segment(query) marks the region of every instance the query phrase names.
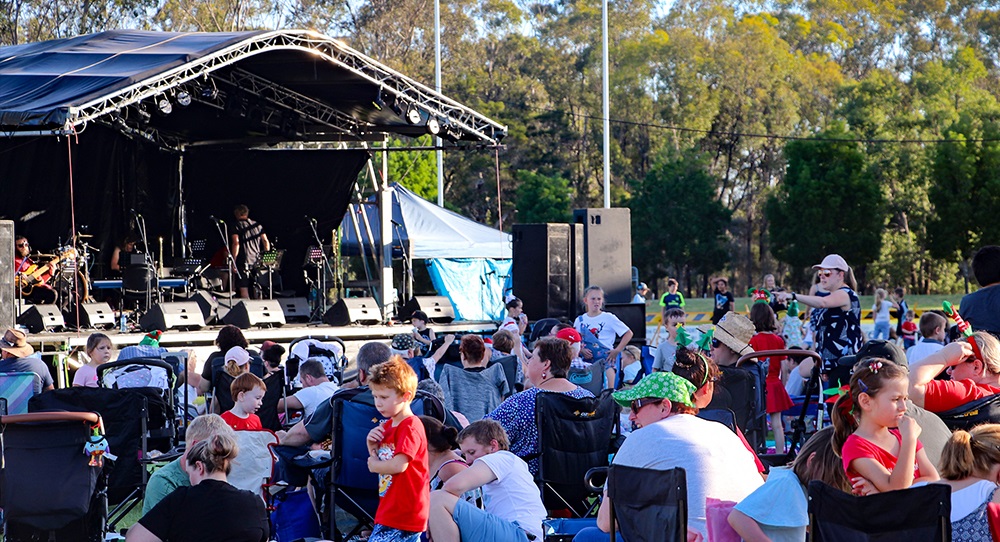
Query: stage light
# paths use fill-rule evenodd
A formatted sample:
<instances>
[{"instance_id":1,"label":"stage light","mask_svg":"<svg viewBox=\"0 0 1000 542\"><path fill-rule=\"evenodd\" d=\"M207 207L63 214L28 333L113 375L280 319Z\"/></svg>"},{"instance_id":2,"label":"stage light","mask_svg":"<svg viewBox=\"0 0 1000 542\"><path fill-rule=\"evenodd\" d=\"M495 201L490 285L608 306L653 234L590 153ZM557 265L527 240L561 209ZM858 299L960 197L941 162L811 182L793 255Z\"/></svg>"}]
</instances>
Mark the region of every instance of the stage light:
<instances>
[{"instance_id":1,"label":"stage light","mask_svg":"<svg viewBox=\"0 0 1000 542\"><path fill-rule=\"evenodd\" d=\"M411 124L418 124L421 120L421 114L419 109L414 105L412 105L407 108L406 115L406 120Z\"/></svg>"},{"instance_id":2,"label":"stage light","mask_svg":"<svg viewBox=\"0 0 1000 542\"><path fill-rule=\"evenodd\" d=\"M426 125L428 132L432 135L438 135L441 131L441 124L436 117L430 117L427 122Z\"/></svg>"},{"instance_id":3,"label":"stage light","mask_svg":"<svg viewBox=\"0 0 1000 542\"><path fill-rule=\"evenodd\" d=\"M161 96L157 98L155 102L158 113L164 116L168 115L172 112L173 108L172 104L166 96Z\"/></svg>"},{"instance_id":4,"label":"stage light","mask_svg":"<svg viewBox=\"0 0 1000 542\"><path fill-rule=\"evenodd\" d=\"M178 105L182 107L186 107L190 105L192 101L192 97L190 93L185 90L181 90L175 95L175 100Z\"/></svg>"}]
</instances>

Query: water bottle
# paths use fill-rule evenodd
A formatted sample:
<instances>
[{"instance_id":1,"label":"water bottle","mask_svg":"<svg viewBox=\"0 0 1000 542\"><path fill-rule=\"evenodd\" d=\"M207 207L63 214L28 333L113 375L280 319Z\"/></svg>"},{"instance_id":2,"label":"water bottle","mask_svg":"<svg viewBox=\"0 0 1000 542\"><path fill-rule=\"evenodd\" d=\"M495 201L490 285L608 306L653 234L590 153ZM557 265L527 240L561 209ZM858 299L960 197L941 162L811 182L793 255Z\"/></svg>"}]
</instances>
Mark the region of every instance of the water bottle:
<instances>
[{"instance_id":1,"label":"water bottle","mask_svg":"<svg viewBox=\"0 0 1000 542\"><path fill-rule=\"evenodd\" d=\"M127 323L126 314L122 310L120 317L119 329L120 333L126 333L127 331Z\"/></svg>"}]
</instances>

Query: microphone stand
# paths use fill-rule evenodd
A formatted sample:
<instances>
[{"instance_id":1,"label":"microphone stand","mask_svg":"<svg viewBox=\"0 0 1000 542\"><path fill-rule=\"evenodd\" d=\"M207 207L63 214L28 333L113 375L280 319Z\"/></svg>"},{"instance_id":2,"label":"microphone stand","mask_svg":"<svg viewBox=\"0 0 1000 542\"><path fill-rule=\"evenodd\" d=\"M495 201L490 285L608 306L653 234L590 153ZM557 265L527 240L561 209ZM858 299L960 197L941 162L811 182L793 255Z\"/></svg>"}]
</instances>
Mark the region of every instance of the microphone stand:
<instances>
[{"instance_id":1,"label":"microphone stand","mask_svg":"<svg viewBox=\"0 0 1000 542\"><path fill-rule=\"evenodd\" d=\"M145 310L148 311L152 304L152 290L149 278L150 274L155 268L151 256L145 221L141 214L135 212L135 219L137 227L144 249L143 256L144 256L145 276L146 288L146 301ZM154 283L158 288L158 279L154 274ZM123 278L123 290L124 288L124 276Z\"/></svg>"},{"instance_id":2,"label":"microphone stand","mask_svg":"<svg viewBox=\"0 0 1000 542\"><path fill-rule=\"evenodd\" d=\"M229 268L230 274L228 282L228 308L232 310L233 304L233 286L234 280L242 280L242 276L240 272L236 267L235 259L230 249L230 239L228 230L228 226L225 221L211 217L221 238L226 248L227 258L227 264Z\"/></svg>"},{"instance_id":3,"label":"microphone stand","mask_svg":"<svg viewBox=\"0 0 1000 542\"><path fill-rule=\"evenodd\" d=\"M320 322L327 311L326 275L330 267L324 247L317 230L315 218L307 218L314 238L321 253L320 264L317 268L317 279L316 283L319 289L317 308L319 309L318 314Z\"/></svg>"}]
</instances>

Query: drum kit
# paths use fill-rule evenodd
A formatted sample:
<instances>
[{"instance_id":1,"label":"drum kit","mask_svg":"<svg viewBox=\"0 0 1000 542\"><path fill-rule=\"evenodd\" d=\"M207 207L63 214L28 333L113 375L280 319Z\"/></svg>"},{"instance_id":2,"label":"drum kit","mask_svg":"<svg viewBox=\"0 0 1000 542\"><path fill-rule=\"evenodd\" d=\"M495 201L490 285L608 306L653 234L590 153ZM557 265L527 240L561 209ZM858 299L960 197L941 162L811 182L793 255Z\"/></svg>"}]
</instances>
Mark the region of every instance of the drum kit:
<instances>
[{"instance_id":1,"label":"drum kit","mask_svg":"<svg viewBox=\"0 0 1000 542\"><path fill-rule=\"evenodd\" d=\"M57 302L63 311L67 311L78 302L90 302L90 270L93 264L91 252L98 251L86 241L94 236L87 234L77 234L75 243L58 247L56 255L38 254L40 258L48 257L58 259L49 284L58 293Z\"/></svg>"}]
</instances>

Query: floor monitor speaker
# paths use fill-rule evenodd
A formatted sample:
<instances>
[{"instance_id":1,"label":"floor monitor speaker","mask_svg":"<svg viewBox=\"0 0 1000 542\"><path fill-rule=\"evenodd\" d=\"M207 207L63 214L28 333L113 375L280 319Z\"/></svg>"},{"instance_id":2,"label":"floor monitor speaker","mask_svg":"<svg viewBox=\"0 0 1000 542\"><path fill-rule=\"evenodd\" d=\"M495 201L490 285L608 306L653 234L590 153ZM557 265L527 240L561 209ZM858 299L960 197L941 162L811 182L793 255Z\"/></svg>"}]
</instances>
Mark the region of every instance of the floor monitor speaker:
<instances>
[{"instance_id":1,"label":"floor monitor speaker","mask_svg":"<svg viewBox=\"0 0 1000 542\"><path fill-rule=\"evenodd\" d=\"M98 303L83 303L78 305L79 309L79 313L77 313L77 306L71 306L69 310L64 313L64 320L70 327L74 327L78 329L110 329L114 327L116 323L115 312L107 302L100 302ZM77 326L77 314L79 315L79 322Z\"/></svg>"},{"instance_id":2,"label":"floor monitor speaker","mask_svg":"<svg viewBox=\"0 0 1000 542\"><path fill-rule=\"evenodd\" d=\"M187 300L197 303L201 311L206 324L211 324L217 321L218 315L218 310L219 302L207 291L203 290L199 290L191 293Z\"/></svg>"},{"instance_id":3,"label":"floor monitor speaker","mask_svg":"<svg viewBox=\"0 0 1000 542\"><path fill-rule=\"evenodd\" d=\"M324 323L334 326L344 326L352 324L374 325L382 323L381 312L374 298L368 297L364 298L342 298L327 311L323 319Z\"/></svg>"},{"instance_id":4,"label":"floor monitor speaker","mask_svg":"<svg viewBox=\"0 0 1000 542\"><path fill-rule=\"evenodd\" d=\"M311 309L307 298L303 297L294 297L290 298L280 298L274 299L280 304L286 322L308 322L311 315Z\"/></svg>"},{"instance_id":5,"label":"floor monitor speaker","mask_svg":"<svg viewBox=\"0 0 1000 542\"><path fill-rule=\"evenodd\" d=\"M34 334L44 331L61 331L65 326L65 321L61 310L59 306L55 304L35 304L24 310L17 320L18 324L26 327L30 333Z\"/></svg>"},{"instance_id":6,"label":"floor monitor speaker","mask_svg":"<svg viewBox=\"0 0 1000 542\"><path fill-rule=\"evenodd\" d=\"M286 321L280 304L274 300L254 300L240 299L227 313L223 319L223 324L234 325L243 329L260 326L275 327L284 325Z\"/></svg>"},{"instance_id":7,"label":"floor monitor speaker","mask_svg":"<svg viewBox=\"0 0 1000 542\"><path fill-rule=\"evenodd\" d=\"M139 320L139 324L142 330L146 332L157 330L163 331L173 329L200 329L206 326L201 308L197 302L191 301L184 301L180 302L167 302L159 303L150 308Z\"/></svg>"},{"instance_id":8,"label":"floor monitor speaker","mask_svg":"<svg viewBox=\"0 0 1000 542\"><path fill-rule=\"evenodd\" d=\"M416 296L412 298L404 306L398 317L401 321L410 319L415 311L419 310L426 313L431 323L449 323L455 320L455 313L454 308L449 298L444 296Z\"/></svg>"}]
</instances>

